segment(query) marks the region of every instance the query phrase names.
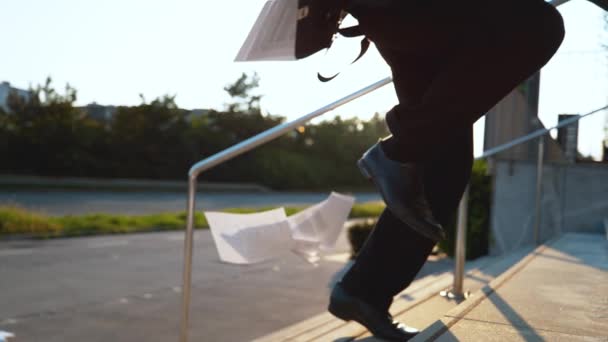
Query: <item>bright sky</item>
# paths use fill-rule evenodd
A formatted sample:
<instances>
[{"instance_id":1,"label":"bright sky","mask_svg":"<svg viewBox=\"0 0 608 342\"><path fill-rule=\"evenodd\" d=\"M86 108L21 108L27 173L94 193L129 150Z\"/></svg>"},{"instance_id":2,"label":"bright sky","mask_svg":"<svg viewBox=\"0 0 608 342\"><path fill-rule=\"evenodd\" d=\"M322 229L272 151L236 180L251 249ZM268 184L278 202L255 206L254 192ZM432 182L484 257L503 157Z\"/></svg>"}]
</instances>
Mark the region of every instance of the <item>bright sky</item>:
<instances>
[{"instance_id":1,"label":"bright sky","mask_svg":"<svg viewBox=\"0 0 608 342\"><path fill-rule=\"evenodd\" d=\"M0 15L0 30L3 34L3 52L0 56L0 81L8 81L16 87L23 88L40 83L50 74L58 89L69 83L78 90L78 104L86 104L94 101L101 104L132 105L140 103L140 92L149 100L165 94L176 94L178 106L185 108L222 108L228 98L222 88L237 79L242 72L258 72L261 78L260 94L265 94L261 105L265 111L294 119L389 75L389 70L374 49L352 67L344 67L358 52L358 39L339 39L327 56L322 53L298 62L260 62L238 63L232 62L261 8L265 0L128 0L83 1L79 0L21 0L4 2ZM555 125L558 113L584 113L608 103L608 56L601 46L602 41L607 42L601 10L583 0L573 0L559 8L566 21L567 37L559 52L543 70L540 116L545 125ZM347 117L358 116L366 120L375 112L384 113L397 102L391 85L324 116L327 120L337 114ZM600 157L606 114L599 114L581 122L579 149L584 153ZM341 75L331 82L323 84L316 79L317 71L327 70L327 74L344 68ZM476 154L481 151L482 129L476 128ZM338 66L328 67L336 59Z\"/></svg>"}]
</instances>

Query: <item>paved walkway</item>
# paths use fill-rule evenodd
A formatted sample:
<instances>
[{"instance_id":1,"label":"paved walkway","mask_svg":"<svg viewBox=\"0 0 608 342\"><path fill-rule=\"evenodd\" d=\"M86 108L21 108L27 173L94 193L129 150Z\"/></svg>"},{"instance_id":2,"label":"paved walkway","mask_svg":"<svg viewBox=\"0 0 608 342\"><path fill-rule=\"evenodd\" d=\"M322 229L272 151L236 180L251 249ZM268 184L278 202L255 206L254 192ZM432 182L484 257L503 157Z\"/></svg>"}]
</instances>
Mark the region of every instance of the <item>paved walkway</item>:
<instances>
[{"instance_id":1,"label":"paved walkway","mask_svg":"<svg viewBox=\"0 0 608 342\"><path fill-rule=\"evenodd\" d=\"M176 341L178 336L181 292L183 232L168 232L83 238L0 242L0 332L7 331L16 334L15 341L72 342L91 342ZM208 230L197 230L195 236L191 322L191 341L248 341L325 311L330 285L344 270L348 247L345 237L341 236L335 254L328 257L316 267L289 253L279 260L248 266L231 265L219 262ZM451 261L442 259L428 262L421 275L425 275L451 269Z\"/></svg>"},{"instance_id":2,"label":"paved walkway","mask_svg":"<svg viewBox=\"0 0 608 342\"><path fill-rule=\"evenodd\" d=\"M458 305L457 301L447 299L438 295L440 291L450 287L453 281L452 268L444 273L426 277L416 281L396 298L391 307L391 312L396 319L418 328L423 329L429 326L451 309ZM255 340L255 342L318 342L381 341L371 336L364 327L355 322L344 322L325 312L294 325ZM466 267L467 271L464 284L465 289L472 291L479 289L507 270L512 265L529 253L532 249L523 249L505 256L497 257L484 257L467 263Z\"/></svg>"},{"instance_id":3,"label":"paved walkway","mask_svg":"<svg viewBox=\"0 0 608 342\"><path fill-rule=\"evenodd\" d=\"M461 341L482 342L491 341L501 342L520 341L569 341L608 342L608 242L603 235L569 234L536 249L525 248L507 255L467 263L468 272L463 287L474 292L467 300L459 304L436 295L440 290L450 285L452 278L451 274L429 277L416 282L398 297L390 310L397 320L425 330L412 341L439 341L446 342ZM257 342L299 341L316 342L381 342L355 322L344 322L324 313L261 338Z\"/></svg>"},{"instance_id":4,"label":"paved walkway","mask_svg":"<svg viewBox=\"0 0 608 342\"><path fill-rule=\"evenodd\" d=\"M537 249L505 273L482 289L477 295L446 314L443 318L428 329L415 341L589 341L608 341L608 242L603 235L581 234L567 234L554 241Z\"/></svg>"}]
</instances>

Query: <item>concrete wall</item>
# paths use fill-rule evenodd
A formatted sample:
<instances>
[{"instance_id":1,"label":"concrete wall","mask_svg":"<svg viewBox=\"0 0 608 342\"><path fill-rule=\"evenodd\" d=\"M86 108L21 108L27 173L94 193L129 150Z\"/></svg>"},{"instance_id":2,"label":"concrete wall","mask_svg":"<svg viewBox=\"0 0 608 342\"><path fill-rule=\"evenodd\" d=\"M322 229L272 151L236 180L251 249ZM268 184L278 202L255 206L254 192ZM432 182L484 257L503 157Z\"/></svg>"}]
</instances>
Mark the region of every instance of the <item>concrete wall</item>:
<instances>
[{"instance_id":1,"label":"concrete wall","mask_svg":"<svg viewBox=\"0 0 608 342\"><path fill-rule=\"evenodd\" d=\"M603 222L608 216L608 164L578 164L546 163L544 167L542 188L543 190L540 235L542 241L546 241L556 235L566 232L583 232L604 233ZM492 231L491 254L500 254L534 242L536 179L536 163L521 161L495 161L495 171L491 226Z\"/></svg>"},{"instance_id":2,"label":"concrete wall","mask_svg":"<svg viewBox=\"0 0 608 342\"><path fill-rule=\"evenodd\" d=\"M515 89L498 103L485 115L484 151L502 145L539 129L546 128L538 118L535 109L531 108L527 98L519 89ZM519 160L523 161L528 160L535 160L538 155L538 139L533 141L521 144L498 154L496 157L500 159ZM552 161L556 162L567 161L567 159L559 144L553 139L548 136L545 142L544 158L548 161ZM491 164L490 169L493 173L493 164Z\"/></svg>"},{"instance_id":3,"label":"concrete wall","mask_svg":"<svg viewBox=\"0 0 608 342\"><path fill-rule=\"evenodd\" d=\"M519 89L515 89L494 106L485 116L484 143L484 151L511 141L516 138L523 136L534 130L532 118L533 120L536 116L529 107L525 96ZM536 155L535 145L532 143L521 144L499 154L498 157L519 160L528 160L533 159Z\"/></svg>"}]
</instances>

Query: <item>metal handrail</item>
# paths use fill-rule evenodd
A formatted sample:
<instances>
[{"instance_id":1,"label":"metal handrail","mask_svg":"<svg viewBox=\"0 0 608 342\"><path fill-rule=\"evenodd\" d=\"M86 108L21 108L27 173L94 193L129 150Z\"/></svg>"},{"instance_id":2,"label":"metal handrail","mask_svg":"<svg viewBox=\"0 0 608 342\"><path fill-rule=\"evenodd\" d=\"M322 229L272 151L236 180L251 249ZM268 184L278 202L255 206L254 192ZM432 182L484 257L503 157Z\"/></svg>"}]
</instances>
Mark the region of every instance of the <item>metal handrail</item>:
<instances>
[{"instance_id":1,"label":"metal handrail","mask_svg":"<svg viewBox=\"0 0 608 342\"><path fill-rule=\"evenodd\" d=\"M545 135L551 131L555 129L561 128L569 125L579 121L584 118L605 110L608 109L608 106L604 106L582 115L569 118L562 121L558 124L552 127L539 129L533 132L521 137L515 139L502 145L492 148L486 151L480 156L475 158L477 160L484 159L492 156L509 149L520 144L528 142L537 138Z\"/></svg>"},{"instance_id":2,"label":"metal handrail","mask_svg":"<svg viewBox=\"0 0 608 342\"><path fill-rule=\"evenodd\" d=\"M227 149L213 155L193 165L189 171L189 184L187 208L187 223L185 240L184 245L184 261L182 295L182 307L180 327L180 342L188 342L189 318L189 310L191 291L192 260L194 221L195 199L197 179L200 173L211 168L234 158L259 146L275 139L293 130L315 118L351 101L376 90L392 82L392 78L388 77L361 89L330 104L293 121L274 127L245 140Z\"/></svg>"},{"instance_id":3,"label":"metal handrail","mask_svg":"<svg viewBox=\"0 0 608 342\"><path fill-rule=\"evenodd\" d=\"M536 214L534 232L534 239L536 244L540 244L540 236L539 232L540 222L540 204L542 193L542 173L544 153L544 137L553 130L561 128L575 123L582 119L608 109L608 105L582 115L576 116L562 121L553 127L540 129L499 146L490 149L486 151L480 156L475 158L475 160L485 159L524 143L529 142L535 139L539 139L539 144L537 170L535 209ZM465 297L463 290L464 268L466 249L466 223L468 195L468 191L464 192L459 208L455 256L456 258L455 263L454 282L451 290L442 292L451 298L461 299Z\"/></svg>"}]
</instances>

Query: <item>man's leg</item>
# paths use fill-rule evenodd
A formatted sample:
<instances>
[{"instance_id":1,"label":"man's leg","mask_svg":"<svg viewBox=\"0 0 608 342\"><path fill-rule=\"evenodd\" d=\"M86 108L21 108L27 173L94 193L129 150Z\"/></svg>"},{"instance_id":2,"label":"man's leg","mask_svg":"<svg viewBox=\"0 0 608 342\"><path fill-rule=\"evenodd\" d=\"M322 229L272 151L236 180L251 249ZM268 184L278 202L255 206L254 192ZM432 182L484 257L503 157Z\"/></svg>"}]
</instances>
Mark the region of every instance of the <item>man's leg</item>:
<instances>
[{"instance_id":1,"label":"man's leg","mask_svg":"<svg viewBox=\"0 0 608 342\"><path fill-rule=\"evenodd\" d=\"M419 104L414 106L399 106L387 119L393 133L404 149L409 147L414 155L416 150L413 146L418 143L427 146L427 153L436 154L449 139L449 135L456 130L460 130L462 125L471 125L519 84L531 76L549 61L561 43L564 33L562 20L555 8L543 1L530 0L526 6L518 7L518 11L513 13L509 26L496 27L491 41L476 42L480 46L469 46L454 53L434 79Z\"/></svg>"},{"instance_id":2,"label":"man's leg","mask_svg":"<svg viewBox=\"0 0 608 342\"><path fill-rule=\"evenodd\" d=\"M407 287L415 277L428 257L435 242L421 235L395 216L390 210L385 210L380 217L374 230L358 256L354 265L342 280L344 287L354 295L368 302L380 310L386 311L395 295ZM427 162L424 182L428 192L432 192L432 196L428 196L433 213L442 224L447 225L458 204L469 178L472 159L472 130L470 126L458 132L446 147L446 155L439 160L426 155ZM378 45L378 49L392 68L395 88L401 104L414 107L420 103L437 75L452 56L434 51L404 51L391 40L399 40L398 35L386 38L391 44ZM378 11L365 9L362 13L352 13L358 18L364 30L369 29L373 40L384 33L376 27L368 27L374 23L380 23L387 14L394 15L394 11L383 12L382 8ZM388 35L395 35L394 22L383 27ZM396 161L407 152L397 149ZM417 145L417 149L424 151L426 147ZM390 144L394 139L385 140Z\"/></svg>"},{"instance_id":3,"label":"man's leg","mask_svg":"<svg viewBox=\"0 0 608 342\"><path fill-rule=\"evenodd\" d=\"M360 322L367 326L370 331L386 331L393 336L412 336L390 328L382 318L394 296L409 285L426 260L435 242L421 235L387 209L382 215L375 229L363 248L354 265L334 290L330 303L330 310L339 317L365 317ZM419 38L419 45L410 50L401 48L409 43L395 28L405 28L405 33L409 24L401 20L401 13L390 10L370 20L370 11L353 11L353 15L358 18L365 33L376 42L379 50L392 69L397 93L401 104L412 108L420 105L440 74L449 63L454 44L440 35L448 37L454 34L454 29L447 26L435 31L438 36ZM428 146L414 142L406 148L395 149L394 160L411 157L410 150L421 150L425 152L419 166L424 169L422 181L427 194L429 206L436 218L445 226L457 207L470 175L472 159L472 122L467 122L466 118L462 118L451 134L442 137L445 155L432 154ZM358 300L375 308L376 313L371 314L369 309L362 310ZM427 23L437 24L430 16ZM341 288L351 295L345 296ZM396 13L396 17L391 20L390 16ZM424 135L427 131L415 132ZM384 28L387 35L381 33ZM487 32L481 32L482 38Z\"/></svg>"},{"instance_id":4,"label":"man's leg","mask_svg":"<svg viewBox=\"0 0 608 342\"><path fill-rule=\"evenodd\" d=\"M484 114L511 90L542 67L553 55L562 41L564 33L562 19L556 9L542 0L517 0L500 2L493 0L472 0L461 2L447 2L438 0L418 1L387 1L387 8L382 7L369 9L355 0L353 14L359 21L363 31L375 42L380 52L391 67L400 104L387 117L388 126L401 147L401 161L416 161L437 153L441 146L451 139L452 132L463 130ZM424 89L424 94L412 102L410 98L411 70L409 58L411 54L436 58L444 57L442 63ZM395 157L395 153L389 153L389 157Z\"/></svg>"},{"instance_id":5,"label":"man's leg","mask_svg":"<svg viewBox=\"0 0 608 342\"><path fill-rule=\"evenodd\" d=\"M411 283L426 261L434 246L435 242L419 234L402 222L386 208L379 218L377 224L361 250L350 270L346 273L341 282L346 290L354 296L368 303L381 312L387 312L394 296Z\"/></svg>"},{"instance_id":6,"label":"man's leg","mask_svg":"<svg viewBox=\"0 0 608 342\"><path fill-rule=\"evenodd\" d=\"M409 286L427 259L435 243L419 234L395 217L389 210L385 210L380 217L375 228L356 259L355 264L345 275L342 282L346 290L381 310L387 311L392 301L393 297ZM446 146L444 155L425 162L425 175L424 184L427 190L429 202L435 216L443 226L448 225L453 218L463 193L469 181L472 164L472 126Z\"/></svg>"}]
</instances>

